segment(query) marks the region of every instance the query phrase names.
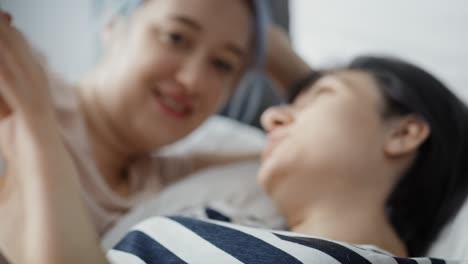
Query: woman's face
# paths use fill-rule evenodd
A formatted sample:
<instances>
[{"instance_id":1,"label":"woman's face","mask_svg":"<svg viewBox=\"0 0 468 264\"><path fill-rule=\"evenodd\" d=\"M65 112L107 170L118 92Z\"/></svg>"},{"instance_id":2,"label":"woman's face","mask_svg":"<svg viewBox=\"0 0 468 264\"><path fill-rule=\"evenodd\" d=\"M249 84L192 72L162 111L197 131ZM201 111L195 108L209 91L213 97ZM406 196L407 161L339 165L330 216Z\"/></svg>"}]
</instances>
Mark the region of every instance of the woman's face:
<instances>
[{"instance_id":1,"label":"woman's face","mask_svg":"<svg viewBox=\"0 0 468 264\"><path fill-rule=\"evenodd\" d=\"M102 104L113 126L120 131L138 147L144 149L150 149L171 143L190 133L208 117L219 109L233 90L247 65L251 44L251 12L244 0L151 0L144 3L126 23L110 35L110 47L105 66L106 70L101 79L105 81L106 88L98 90Z\"/></svg>"},{"instance_id":2,"label":"woman's face","mask_svg":"<svg viewBox=\"0 0 468 264\"><path fill-rule=\"evenodd\" d=\"M353 184L364 184L368 179L369 171L383 164L384 156L383 148L389 125L382 117L384 102L376 83L371 76L363 72L355 71L343 71L323 77L297 98L293 104L269 109L262 116L262 124L268 132L268 143L263 155L263 162L258 179L268 192L274 192L279 186L293 190L300 190L304 187L313 192L315 188L326 188L330 184L337 183L347 185L347 179L343 177L334 179L329 175L363 175L349 180ZM307 176L294 178L298 175Z\"/></svg>"}]
</instances>

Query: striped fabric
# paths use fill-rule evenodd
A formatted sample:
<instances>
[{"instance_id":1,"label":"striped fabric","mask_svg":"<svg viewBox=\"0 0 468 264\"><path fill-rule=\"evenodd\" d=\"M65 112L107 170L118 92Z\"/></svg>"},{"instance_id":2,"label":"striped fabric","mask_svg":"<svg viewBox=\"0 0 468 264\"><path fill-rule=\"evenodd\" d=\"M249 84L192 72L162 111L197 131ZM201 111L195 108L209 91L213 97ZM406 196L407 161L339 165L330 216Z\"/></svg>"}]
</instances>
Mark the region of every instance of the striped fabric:
<instances>
[{"instance_id":1,"label":"striped fabric","mask_svg":"<svg viewBox=\"0 0 468 264\"><path fill-rule=\"evenodd\" d=\"M394 257L383 251L371 246L357 246L349 244L310 237L294 233L260 229L211 220L200 220L184 217L154 217L143 222L134 227L107 255L109 261L116 264L123 263L131 264L154 263L221 263L225 264L234 263L277 264L286 263L319 263L323 264L356 263L368 264L372 263L387 264L430 264L461 263L428 258L406 259Z\"/></svg>"}]
</instances>

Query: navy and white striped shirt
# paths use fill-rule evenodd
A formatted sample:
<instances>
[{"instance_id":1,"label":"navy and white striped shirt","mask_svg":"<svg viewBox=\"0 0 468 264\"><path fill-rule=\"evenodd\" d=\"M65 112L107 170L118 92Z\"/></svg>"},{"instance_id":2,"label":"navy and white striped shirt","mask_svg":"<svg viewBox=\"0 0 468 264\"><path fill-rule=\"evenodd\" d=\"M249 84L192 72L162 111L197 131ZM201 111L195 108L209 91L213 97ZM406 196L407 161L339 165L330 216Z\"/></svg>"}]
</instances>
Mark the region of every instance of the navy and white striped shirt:
<instances>
[{"instance_id":1,"label":"navy and white striped shirt","mask_svg":"<svg viewBox=\"0 0 468 264\"><path fill-rule=\"evenodd\" d=\"M154 217L143 222L134 227L107 255L109 261L116 264L123 263L133 264L156 263L252 263L260 264L283 263L312 263L331 264L348 263L355 264L359 263L368 264L372 263L413 264L428 264L461 263L428 258L410 259L397 258L383 251L371 246L358 246L345 243L315 238L290 232L268 230L249 227L213 220L201 220L184 217Z\"/></svg>"}]
</instances>

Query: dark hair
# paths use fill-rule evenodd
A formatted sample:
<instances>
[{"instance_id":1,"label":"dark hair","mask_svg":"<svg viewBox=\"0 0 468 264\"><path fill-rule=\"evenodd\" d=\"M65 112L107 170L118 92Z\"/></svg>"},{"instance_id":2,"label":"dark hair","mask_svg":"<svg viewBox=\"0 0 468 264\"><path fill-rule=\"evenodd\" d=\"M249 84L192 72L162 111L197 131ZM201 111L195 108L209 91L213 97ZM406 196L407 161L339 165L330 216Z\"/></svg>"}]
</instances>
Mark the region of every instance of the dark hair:
<instances>
[{"instance_id":1,"label":"dark hair","mask_svg":"<svg viewBox=\"0 0 468 264\"><path fill-rule=\"evenodd\" d=\"M361 70L369 73L377 80L387 104L386 115L393 115L417 114L425 120L431 129L431 134L420 148L417 158L407 172L401 178L388 200L388 213L391 221L400 237L404 241L411 256L419 256L425 253L430 245L437 237L441 230L455 215L465 200L468 190L468 145L467 141L468 131L468 110L464 103L457 98L443 83L427 72L414 65L395 58L383 57L360 57L352 62L346 69Z\"/></svg>"}]
</instances>

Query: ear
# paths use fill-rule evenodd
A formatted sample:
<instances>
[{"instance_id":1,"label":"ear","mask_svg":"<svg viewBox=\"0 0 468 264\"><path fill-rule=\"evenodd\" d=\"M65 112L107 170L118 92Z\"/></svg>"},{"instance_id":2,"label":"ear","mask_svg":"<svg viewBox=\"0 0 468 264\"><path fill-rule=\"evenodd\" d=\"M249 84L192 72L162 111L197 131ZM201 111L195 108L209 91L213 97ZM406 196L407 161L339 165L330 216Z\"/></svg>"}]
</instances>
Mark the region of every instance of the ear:
<instances>
[{"instance_id":1,"label":"ear","mask_svg":"<svg viewBox=\"0 0 468 264\"><path fill-rule=\"evenodd\" d=\"M399 118L392 123L388 137L385 143L384 149L386 156L392 158L396 158L400 157L416 152L421 145L423 144L430 134L430 129L428 124L420 117L415 115L411 115L403 118Z\"/></svg>"}]
</instances>

